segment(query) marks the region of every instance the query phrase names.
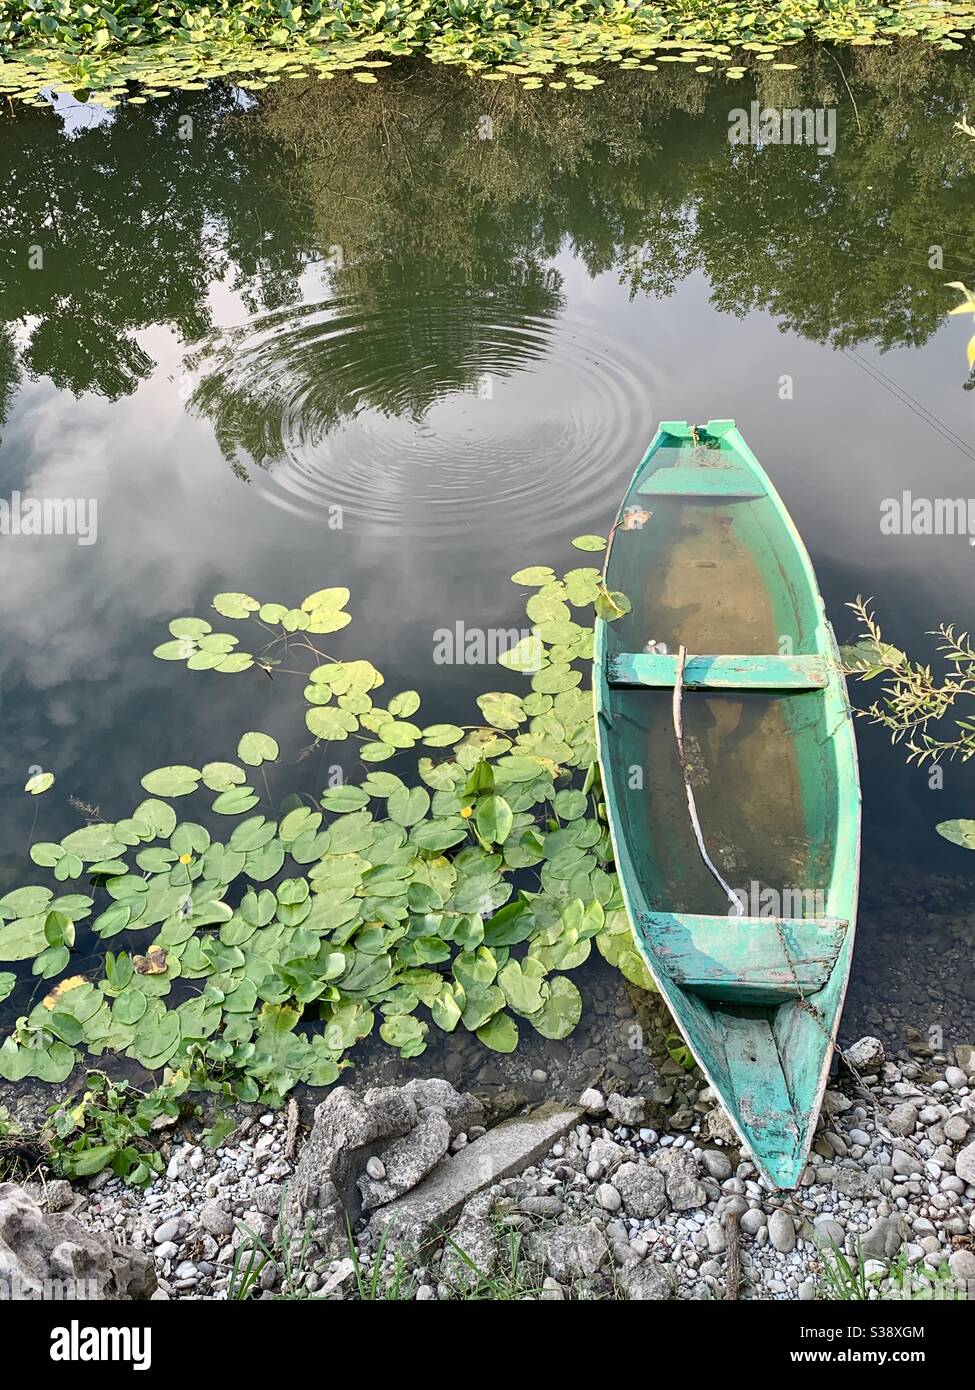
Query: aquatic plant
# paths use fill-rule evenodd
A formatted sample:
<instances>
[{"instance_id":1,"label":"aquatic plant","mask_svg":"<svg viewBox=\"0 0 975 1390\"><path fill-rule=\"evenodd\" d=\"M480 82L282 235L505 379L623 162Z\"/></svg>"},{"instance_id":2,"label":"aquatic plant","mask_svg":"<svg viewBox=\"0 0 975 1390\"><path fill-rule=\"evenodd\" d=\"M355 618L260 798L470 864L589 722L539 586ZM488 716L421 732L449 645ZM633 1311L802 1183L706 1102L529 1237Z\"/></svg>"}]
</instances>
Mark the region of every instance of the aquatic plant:
<instances>
[{"instance_id":1,"label":"aquatic plant","mask_svg":"<svg viewBox=\"0 0 975 1390\"><path fill-rule=\"evenodd\" d=\"M780 55L806 37L860 46L917 36L942 49L960 49L975 21L968 4L907 0L880 6L860 0L835 0L826 8L816 0L791 0L790 4L702 6L698 0L668 0L664 5L594 0L386 0L365 9L351 0L313 0L298 6L287 0L215 0L205 8L182 0L147 7L141 0L118 0L110 9L70 0L32 0L32 4L0 3L0 92L37 103L41 89L92 92L106 106L125 100L140 102L174 88L191 89L213 77L239 74L242 86L259 89L288 75L352 73L357 81L370 85L394 59L419 54L435 63L457 65L494 82L514 78L525 87L589 90L603 80L593 69L608 64L654 71L663 63L685 63L705 72L720 68L739 75L749 62L789 68ZM141 83L139 94L126 95L130 82Z\"/></svg>"},{"instance_id":2,"label":"aquatic plant","mask_svg":"<svg viewBox=\"0 0 975 1390\"><path fill-rule=\"evenodd\" d=\"M964 283L960 282L948 282L948 287L959 290L963 296L962 302L949 310L949 315L954 316L962 314L971 314L975 317L975 292L966 287ZM967 358L969 370L975 367L975 333L967 343Z\"/></svg>"},{"instance_id":3,"label":"aquatic plant","mask_svg":"<svg viewBox=\"0 0 975 1390\"><path fill-rule=\"evenodd\" d=\"M854 610L864 635L857 644L842 648L845 670L860 681L888 677L879 698L855 713L888 730L893 744L904 743L908 762L921 766L957 758L964 762L975 756L975 721L970 717L955 717L955 734L943 737L931 729L950 714L957 702L975 697L975 648L967 631L957 635L953 625L942 624L928 635L938 638L937 650L949 669L943 677L937 677L930 665L914 662L906 653L887 642L870 606L872 600L859 596L847 606ZM975 820L957 819L940 822L935 828L945 839L964 848L975 849Z\"/></svg>"},{"instance_id":4,"label":"aquatic plant","mask_svg":"<svg viewBox=\"0 0 975 1390\"><path fill-rule=\"evenodd\" d=\"M531 595L525 604L532 631L499 658L509 670L532 675L529 692L489 691L478 698L479 724L418 723L421 696L410 689L379 699L384 676L368 659L335 660L315 640L348 626L347 588L320 589L293 607L230 591L214 596L215 614L252 632L251 651L200 616L175 617L155 657L221 675L293 673L304 682L305 723L316 745L355 740L365 777L325 788L319 801L293 794L274 806L265 773L280 757L276 740L258 730L243 733L234 760L155 768L141 778L146 797L119 821L94 820L57 841L34 843L30 857L61 885L83 880L84 891L55 892L41 883L22 886L0 898L0 961L31 961L35 977L61 980L17 1022L0 1047L0 1077L61 1082L86 1054L124 1054L152 1073L164 1069L173 1095L204 1087L244 1101L277 1102L298 1082L327 1086L337 1079L351 1049L374 1029L406 1058L423 1052L431 1024L448 1033L461 1026L494 1051L511 1052L525 1023L549 1039L565 1038L579 1021L583 1001L569 974L588 959L594 939L604 956L641 987L652 988L622 910L596 765L591 691L582 685L592 657L592 609L610 621L629 607L624 595L607 593L598 568L576 567L561 576L539 564L512 576ZM102 979L71 970L79 924L106 943L125 934L124 949L104 952ZM223 839L196 820L181 818L169 802L209 794L211 814L236 822ZM378 765L414 761L409 778ZM585 552L605 546L600 537L576 541ZM250 779L260 770L264 800Z\"/></svg>"}]
</instances>

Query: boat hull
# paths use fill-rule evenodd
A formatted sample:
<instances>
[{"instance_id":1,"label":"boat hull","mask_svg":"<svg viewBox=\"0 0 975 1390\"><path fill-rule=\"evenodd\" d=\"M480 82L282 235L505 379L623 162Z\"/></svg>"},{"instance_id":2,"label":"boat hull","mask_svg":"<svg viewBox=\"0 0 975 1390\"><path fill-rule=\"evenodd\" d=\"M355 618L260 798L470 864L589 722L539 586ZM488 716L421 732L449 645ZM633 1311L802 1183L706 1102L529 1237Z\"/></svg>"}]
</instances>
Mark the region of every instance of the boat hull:
<instances>
[{"instance_id":1,"label":"boat hull","mask_svg":"<svg viewBox=\"0 0 975 1390\"><path fill-rule=\"evenodd\" d=\"M598 748L606 805L623 895L638 947L678 1026L760 1170L778 1188L796 1187L805 1165L831 1061L852 958L859 869L860 796L852 718L838 651L808 555L779 496L732 421L713 421L699 429L678 421L661 424L623 499L607 552L606 584L627 594L633 609L615 623L597 623L594 679ZM679 695L686 756L681 765L673 723L678 648L686 648ZM688 783L698 812L708 868L688 810Z\"/></svg>"}]
</instances>

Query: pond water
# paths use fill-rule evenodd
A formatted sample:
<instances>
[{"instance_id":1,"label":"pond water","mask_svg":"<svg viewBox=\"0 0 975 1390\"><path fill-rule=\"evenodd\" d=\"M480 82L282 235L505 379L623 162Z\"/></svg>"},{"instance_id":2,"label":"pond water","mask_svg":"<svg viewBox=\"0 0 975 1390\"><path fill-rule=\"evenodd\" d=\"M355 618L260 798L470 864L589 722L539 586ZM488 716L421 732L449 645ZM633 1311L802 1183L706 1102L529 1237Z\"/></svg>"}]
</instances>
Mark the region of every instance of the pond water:
<instances>
[{"instance_id":1,"label":"pond water","mask_svg":"<svg viewBox=\"0 0 975 1390\"><path fill-rule=\"evenodd\" d=\"M213 593L231 589L290 604L323 585L349 585L353 623L328 650L376 659L392 689L419 688L428 718L468 722L476 693L520 686L503 668L437 660L437 630L494 631L524 626L523 594L508 577L526 563L577 564L570 537L604 530L658 419L735 417L803 532L841 642L855 630L845 602L872 594L890 640L919 650L939 620L970 626L975 556L966 536L886 536L879 525L884 498L975 496L966 321L945 317L956 297L943 282L972 279L975 144L952 130L975 90L972 66L908 48L845 56L847 85L827 53L811 53L794 73L763 73L761 87L687 73L619 75L591 94L524 93L408 66L369 89L347 82L279 84L254 100L223 84L106 114L64 98L51 110L7 113L0 134L4 177L0 311L0 493L95 502L98 536L4 536L0 543L1 887L36 880L25 854L31 839L56 839L82 822L75 801L97 805L111 819L130 813L146 769L232 756L240 730L266 729L282 743L279 789L318 792L353 753L336 743L307 757L301 690L253 671L230 679L153 659L171 616L206 612ZM974 769L948 765L940 790L861 722L864 805L863 915L844 1035L943 1026L947 1041L974 1037L972 858L935 835L935 821L975 814ZM729 114L752 103L835 111L836 147L729 144ZM34 766L56 772L55 789L35 800L21 789ZM37 984L28 978L0 1010L2 1024L25 1011Z\"/></svg>"}]
</instances>

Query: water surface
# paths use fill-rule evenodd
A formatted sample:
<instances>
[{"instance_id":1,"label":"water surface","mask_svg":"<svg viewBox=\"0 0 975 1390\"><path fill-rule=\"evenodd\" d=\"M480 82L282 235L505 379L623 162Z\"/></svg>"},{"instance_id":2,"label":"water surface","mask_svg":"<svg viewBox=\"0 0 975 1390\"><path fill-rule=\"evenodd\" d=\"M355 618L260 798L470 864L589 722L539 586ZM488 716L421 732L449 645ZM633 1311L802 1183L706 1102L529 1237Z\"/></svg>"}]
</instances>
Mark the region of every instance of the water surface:
<instances>
[{"instance_id":1,"label":"water surface","mask_svg":"<svg viewBox=\"0 0 975 1390\"><path fill-rule=\"evenodd\" d=\"M436 630L523 627L523 596L508 576L526 563L578 564L571 536L604 529L659 418L735 418L790 508L809 548L840 640L854 631L843 605L858 593L873 594L891 640L923 650L924 632L942 620L970 625L975 554L965 537L884 536L879 523L887 496L975 496L965 323L945 316L954 299L944 281L972 279L975 146L952 132L975 80L964 64L908 50L859 56L849 74L856 108L825 55L812 54L797 74L763 74L761 101L837 107L838 149L728 144L729 112L756 97L754 87L685 73L620 76L591 94L526 94L408 68L369 91L348 82L281 84L253 102L224 84L98 117L72 103L4 117L0 322L0 493L97 500L97 543L66 536L0 538L3 887L24 881L27 844L75 829L88 802L112 819L130 812L149 767L230 757L241 729L266 728L284 750L276 790L320 791L334 766L354 767L347 746L308 752L300 690L253 672L232 679L158 662L151 655L172 615L205 612L214 592L231 589L290 604L324 585L349 584L354 622L328 649L376 659L392 688L419 687L431 718L467 722L478 692L519 686L503 669L434 662ZM935 821L975 813L973 769L949 765L939 790L863 724L864 906L846 1033L941 1025L958 1040L973 1038L971 856L934 834ZM21 790L33 766L57 773L55 790L36 801ZM29 979L4 1008L24 1013L35 986Z\"/></svg>"}]
</instances>

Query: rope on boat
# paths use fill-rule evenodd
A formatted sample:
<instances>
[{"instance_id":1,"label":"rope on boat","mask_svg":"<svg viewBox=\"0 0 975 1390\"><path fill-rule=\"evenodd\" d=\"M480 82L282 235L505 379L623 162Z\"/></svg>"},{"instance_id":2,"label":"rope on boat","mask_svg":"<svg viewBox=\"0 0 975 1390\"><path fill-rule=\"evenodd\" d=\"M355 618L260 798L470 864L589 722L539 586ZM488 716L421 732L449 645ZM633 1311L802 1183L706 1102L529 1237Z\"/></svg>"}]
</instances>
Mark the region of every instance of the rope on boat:
<instances>
[{"instance_id":1,"label":"rope on boat","mask_svg":"<svg viewBox=\"0 0 975 1390\"><path fill-rule=\"evenodd\" d=\"M682 718L682 701L687 650L682 644L679 648L673 698L673 720L681 771L684 783L690 818L702 860L712 876L725 892L732 906L734 916L743 916L744 905L725 880L709 855L705 843L687 767L684 744Z\"/></svg>"}]
</instances>

